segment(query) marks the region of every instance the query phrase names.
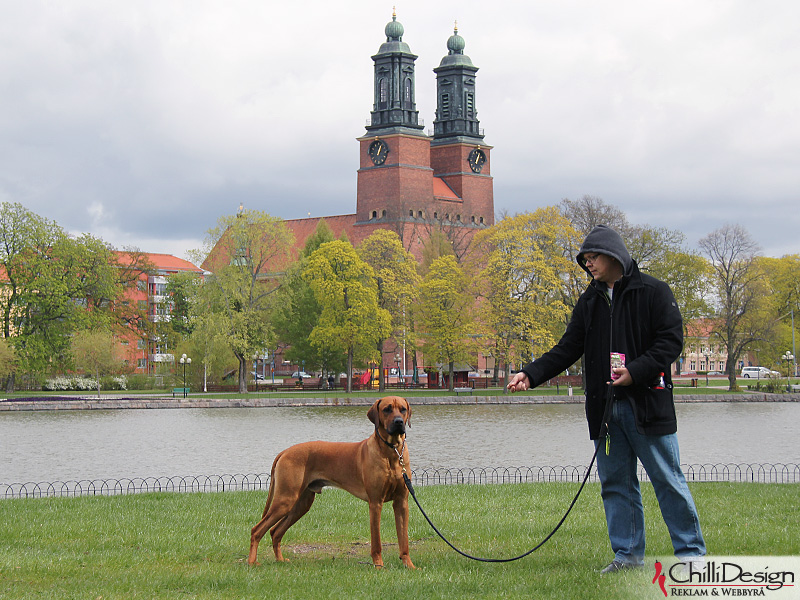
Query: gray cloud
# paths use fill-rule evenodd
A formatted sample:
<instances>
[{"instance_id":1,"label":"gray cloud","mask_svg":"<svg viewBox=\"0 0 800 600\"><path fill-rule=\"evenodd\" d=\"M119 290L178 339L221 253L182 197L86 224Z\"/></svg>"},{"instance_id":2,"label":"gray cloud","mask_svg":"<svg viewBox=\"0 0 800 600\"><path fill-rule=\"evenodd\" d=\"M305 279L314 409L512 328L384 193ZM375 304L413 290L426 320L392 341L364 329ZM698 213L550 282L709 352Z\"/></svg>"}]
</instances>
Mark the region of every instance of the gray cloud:
<instances>
[{"instance_id":1,"label":"gray cloud","mask_svg":"<svg viewBox=\"0 0 800 600\"><path fill-rule=\"evenodd\" d=\"M236 0L224 4L167 0L52 3L34 0L19 4L2 0L4 18L0 27L0 200L18 202L75 232L90 232L117 246L136 245L145 250L178 254L197 246L220 215L233 213L240 203L286 218L353 213L359 144L372 103L372 60L393 10L389 3L303 1L287 3ZM657 224L683 231L691 244L723 223L739 222L774 256L800 252L797 209L800 186L800 83L800 44L795 33L800 6L792 1L695 3L688 0L599 4L583 0L555 3L410 0L397 13L417 62L417 105L428 126L433 125L435 74L455 18L478 72L478 111L492 154L496 209L515 213L590 193L623 208L633 222Z\"/></svg>"}]
</instances>

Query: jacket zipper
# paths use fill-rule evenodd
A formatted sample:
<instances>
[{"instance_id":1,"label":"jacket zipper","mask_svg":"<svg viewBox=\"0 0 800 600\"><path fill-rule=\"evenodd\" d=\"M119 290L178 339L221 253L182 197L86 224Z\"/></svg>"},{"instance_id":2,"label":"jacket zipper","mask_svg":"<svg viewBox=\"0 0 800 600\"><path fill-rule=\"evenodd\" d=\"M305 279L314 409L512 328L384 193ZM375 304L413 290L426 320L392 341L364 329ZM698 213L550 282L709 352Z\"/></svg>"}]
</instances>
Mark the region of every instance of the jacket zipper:
<instances>
[{"instance_id":1,"label":"jacket zipper","mask_svg":"<svg viewBox=\"0 0 800 600\"><path fill-rule=\"evenodd\" d=\"M614 398L613 385L609 383L603 417L603 424L605 427L605 452L607 456L610 454L610 430L609 426ZM609 309L609 344L608 363L610 367L610 358L613 351L613 334L614 312L613 310L615 293L610 298L607 291L603 291L602 294L608 303Z\"/></svg>"}]
</instances>

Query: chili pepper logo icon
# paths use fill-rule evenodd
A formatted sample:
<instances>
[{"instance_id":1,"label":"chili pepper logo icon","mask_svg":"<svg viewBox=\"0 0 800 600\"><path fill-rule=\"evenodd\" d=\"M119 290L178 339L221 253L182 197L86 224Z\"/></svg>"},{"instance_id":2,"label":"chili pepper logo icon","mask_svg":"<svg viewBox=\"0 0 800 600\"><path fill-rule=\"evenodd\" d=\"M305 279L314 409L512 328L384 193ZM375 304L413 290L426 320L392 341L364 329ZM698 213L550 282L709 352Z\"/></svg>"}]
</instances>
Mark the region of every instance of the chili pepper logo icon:
<instances>
[{"instance_id":1,"label":"chili pepper logo icon","mask_svg":"<svg viewBox=\"0 0 800 600\"><path fill-rule=\"evenodd\" d=\"M661 561L655 561L655 568L656 572L652 582L655 585L657 580L659 585L665 597L668 596L665 585L666 577L662 572L663 569Z\"/></svg>"}]
</instances>

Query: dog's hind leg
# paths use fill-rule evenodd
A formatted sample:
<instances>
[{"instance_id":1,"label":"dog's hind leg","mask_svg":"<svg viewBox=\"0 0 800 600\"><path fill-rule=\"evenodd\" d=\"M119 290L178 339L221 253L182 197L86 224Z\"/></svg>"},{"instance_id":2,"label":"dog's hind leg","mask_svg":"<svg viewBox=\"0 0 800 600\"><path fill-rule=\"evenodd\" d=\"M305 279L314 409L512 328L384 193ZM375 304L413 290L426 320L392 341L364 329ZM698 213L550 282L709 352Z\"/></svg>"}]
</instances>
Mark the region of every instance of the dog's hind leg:
<instances>
[{"instance_id":1,"label":"dog's hind leg","mask_svg":"<svg viewBox=\"0 0 800 600\"><path fill-rule=\"evenodd\" d=\"M316 494L308 488L301 494L301 495L294 506L284 519L274 525L270 531L274 553L277 561L285 561L281 549L281 540L289 528L308 512L313 503Z\"/></svg>"},{"instance_id":2,"label":"dog's hind leg","mask_svg":"<svg viewBox=\"0 0 800 600\"><path fill-rule=\"evenodd\" d=\"M268 531L273 528L280 525L287 517L298 500L298 495L294 494L288 497L277 494L281 498L273 498L262 518L251 530L251 541L248 559L248 564L253 565L257 563L257 554L259 542Z\"/></svg>"}]
</instances>

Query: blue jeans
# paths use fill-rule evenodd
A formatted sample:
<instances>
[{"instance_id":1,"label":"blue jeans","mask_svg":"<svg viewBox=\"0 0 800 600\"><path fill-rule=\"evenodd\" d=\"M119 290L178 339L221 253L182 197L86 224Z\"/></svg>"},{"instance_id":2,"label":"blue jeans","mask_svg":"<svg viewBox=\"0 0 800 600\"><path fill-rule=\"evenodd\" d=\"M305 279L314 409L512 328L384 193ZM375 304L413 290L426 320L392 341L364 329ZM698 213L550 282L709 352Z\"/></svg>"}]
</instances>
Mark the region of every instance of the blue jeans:
<instances>
[{"instance_id":1,"label":"blue jeans","mask_svg":"<svg viewBox=\"0 0 800 600\"><path fill-rule=\"evenodd\" d=\"M600 447L597 453L597 466L610 541L616 560L630 564L643 564L645 549L644 511L637 472L637 458L641 462L651 481L677 557L683 559L694 558L705 555L706 550L695 505L680 466L677 435L644 435L637 431L632 407L626 399L615 400L609 425L610 439L610 454L605 453L605 437L594 442Z\"/></svg>"}]
</instances>

